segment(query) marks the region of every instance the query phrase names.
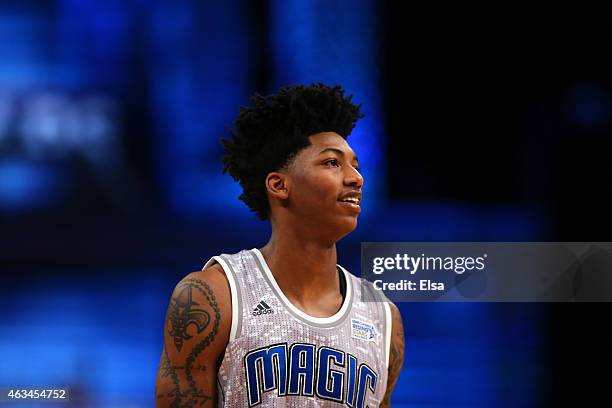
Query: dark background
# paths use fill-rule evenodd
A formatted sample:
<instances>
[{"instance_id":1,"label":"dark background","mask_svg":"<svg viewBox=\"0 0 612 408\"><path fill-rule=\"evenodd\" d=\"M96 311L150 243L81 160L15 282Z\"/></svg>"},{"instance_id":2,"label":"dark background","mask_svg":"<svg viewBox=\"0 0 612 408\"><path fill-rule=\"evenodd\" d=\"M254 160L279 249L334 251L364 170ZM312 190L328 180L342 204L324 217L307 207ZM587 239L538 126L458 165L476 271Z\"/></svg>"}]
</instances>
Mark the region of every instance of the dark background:
<instances>
[{"instance_id":1,"label":"dark background","mask_svg":"<svg viewBox=\"0 0 612 408\"><path fill-rule=\"evenodd\" d=\"M359 156L366 177L364 209L358 230L339 243L339 262L359 275L359 243L365 241L609 241L610 155L612 8L607 2L515 2L491 5L477 3L409 5L396 2L256 1L42 1L4 1L0 6L0 258L2 318L0 322L0 386L69 385L75 392L74 406L153 406L153 384L161 350L165 309L173 287L186 273L200 268L210 256L265 245L269 229L236 200L240 190L221 171L219 139L252 93L274 93L282 84L319 82L343 85L366 114L349 140ZM609 304L400 304L406 332L406 360L392 406L428 407L556 406L564 402L585 405L605 396L605 378L595 372L610 365Z\"/></svg>"}]
</instances>

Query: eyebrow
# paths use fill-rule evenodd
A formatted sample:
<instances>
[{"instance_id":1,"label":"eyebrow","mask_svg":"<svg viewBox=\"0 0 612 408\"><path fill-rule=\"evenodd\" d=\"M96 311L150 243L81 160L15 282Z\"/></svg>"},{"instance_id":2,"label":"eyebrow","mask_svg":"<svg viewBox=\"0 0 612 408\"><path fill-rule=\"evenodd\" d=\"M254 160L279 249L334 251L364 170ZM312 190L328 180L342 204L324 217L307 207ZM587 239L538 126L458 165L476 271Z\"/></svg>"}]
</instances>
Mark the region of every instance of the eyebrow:
<instances>
[{"instance_id":1,"label":"eyebrow","mask_svg":"<svg viewBox=\"0 0 612 408\"><path fill-rule=\"evenodd\" d=\"M328 152L330 151L335 153L341 156L343 156L345 155L344 151L341 150L337 148L330 147L321 151L319 154L320 155L326 152ZM355 155L354 154L354 159L357 163L359 161L357 156Z\"/></svg>"}]
</instances>

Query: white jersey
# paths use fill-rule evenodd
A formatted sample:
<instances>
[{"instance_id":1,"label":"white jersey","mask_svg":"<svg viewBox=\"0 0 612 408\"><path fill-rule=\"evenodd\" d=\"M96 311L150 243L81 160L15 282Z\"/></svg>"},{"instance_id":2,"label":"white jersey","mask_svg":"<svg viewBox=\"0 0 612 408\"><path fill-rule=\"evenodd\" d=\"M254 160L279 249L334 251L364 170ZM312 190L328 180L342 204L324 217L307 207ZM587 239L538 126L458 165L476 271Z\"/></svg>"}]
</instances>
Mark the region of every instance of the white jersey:
<instances>
[{"instance_id":1,"label":"white jersey","mask_svg":"<svg viewBox=\"0 0 612 408\"><path fill-rule=\"evenodd\" d=\"M330 318L311 317L293 305L282 292L259 250L253 249L230 255L225 254L211 258L203 268L217 262L222 266L230 285L232 301L232 318L230 338L218 374L218 399L220 407L331 407L346 406L354 408L379 407L386 391L391 328L391 313L387 302L362 302L363 296L375 296L369 286L340 267L346 281L346 294L340 310Z\"/></svg>"}]
</instances>

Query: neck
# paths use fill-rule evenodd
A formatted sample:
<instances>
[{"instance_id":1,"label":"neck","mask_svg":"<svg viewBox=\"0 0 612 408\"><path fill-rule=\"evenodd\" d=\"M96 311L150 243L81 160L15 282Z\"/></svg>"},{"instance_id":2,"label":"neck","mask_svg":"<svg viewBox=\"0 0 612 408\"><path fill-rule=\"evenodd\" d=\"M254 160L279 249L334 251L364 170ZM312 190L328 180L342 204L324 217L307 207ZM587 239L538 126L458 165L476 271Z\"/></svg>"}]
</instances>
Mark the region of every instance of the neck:
<instances>
[{"instance_id":1,"label":"neck","mask_svg":"<svg viewBox=\"0 0 612 408\"><path fill-rule=\"evenodd\" d=\"M319 299L324 296L339 294L339 280L336 266L337 262L336 243L330 244L307 238L295 231L290 230L278 231L273 225L272 235L269 242L260 250L279 285L287 297L301 303L306 303L314 299Z\"/></svg>"}]
</instances>

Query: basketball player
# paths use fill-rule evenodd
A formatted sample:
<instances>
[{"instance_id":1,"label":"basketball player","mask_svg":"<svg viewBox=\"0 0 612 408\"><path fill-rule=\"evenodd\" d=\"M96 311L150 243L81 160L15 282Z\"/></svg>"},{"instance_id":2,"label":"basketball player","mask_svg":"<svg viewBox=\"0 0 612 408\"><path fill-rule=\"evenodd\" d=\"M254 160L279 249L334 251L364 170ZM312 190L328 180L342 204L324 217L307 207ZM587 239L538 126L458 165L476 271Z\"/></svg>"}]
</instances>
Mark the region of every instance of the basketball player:
<instances>
[{"instance_id":1,"label":"basketball player","mask_svg":"<svg viewBox=\"0 0 612 408\"><path fill-rule=\"evenodd\" d=\"M370 288L337 264L336 242L356 228L362 196L363 178L359 172L357 157L345 139L363 115L340 86L313 85L284 87L276 95L252 97L252 106L242 108L236 122L236 131L229 140L223 140L225 169L244 188L240 198L262 219L271 221L272 233L265 247L212 257L201 271L190 273L176 286L168 308L164 344L156 386L157 407L326 407L347 406L356 408L390 406L390 397L403 362L404 342L402 320L397 308L389 302L363 302L363 296L377 296Z\"/></svg>"}]
</instances>

